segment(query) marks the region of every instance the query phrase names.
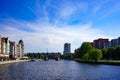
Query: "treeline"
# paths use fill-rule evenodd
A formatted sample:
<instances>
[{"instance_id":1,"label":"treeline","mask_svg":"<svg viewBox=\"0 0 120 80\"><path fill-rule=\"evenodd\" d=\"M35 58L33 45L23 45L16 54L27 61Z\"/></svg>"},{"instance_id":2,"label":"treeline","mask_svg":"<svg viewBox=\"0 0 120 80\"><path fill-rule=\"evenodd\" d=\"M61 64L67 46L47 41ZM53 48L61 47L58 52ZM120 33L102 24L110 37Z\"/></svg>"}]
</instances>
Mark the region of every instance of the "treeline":
<instances>
[{"instance_id":1,"label":"treeline","mask_svg":"<svg viewBox=\"0 0 120 80\"><path fill-rule=\"evenodd\" d=\"M81 46L80 47L76 49L74 54L65 54L61 55L61 53L46 53L48 54L42 53L27 53L26 56L28 56L30 58L34 58L43 59L46 55L50 58L53 59L51 58L59 57L63 59L71 59L69 60L79 58L80 60L89 61L93 60L96 61L101 60L99 59L106 60L120 60L120 47L115 47L103 49L102 50L98 49L97 49L93 47L92 46L89 42L83 42Z\"/></svg>"},{"instance_id":2,"label":"treeline","mask_svg":"<svg viewBox=\"0 0 120 80\"><path fill-rule=\"evenodd\" d=\"M56 57L60 57L61 59L61 53L57 52L55 53L28 53L24 56L26 56L32 59L34 58L39 59L44 59L46 56L50 59L55 59Z\"/></svg>"},{"instance_id":3,"label":"treeline","mask_svg":"<svg viewBox=\"0 0 120 80\"><path fill-rule=\"evenodd\" d=\"M98 49L92 47L92 46L89 42L85 42L83 43L82 44L80 48L79 46L79 48L75 50L75 54L63 54L63 57L61 58L66 59L72 59L79 58L81 60L87 61L92 60L96 61L102 58L102 51Z\"/></svg>"},{"instance_id":4,"label":"treeline","mask_svg":"<svg viewBox=\"0 0 120 80\"><path fill-rule=\"evenodd\" d=\"M102 58L102 51L98 49L92 47L92 46L89 42L85 42L83 43L82 43L81 47L80 47L77 49L76 49L74 54L63 54L62 57L64 59L74 59L78 58L85 61L93 60L96 61Z\"/></svg>"},{"instance_id":5,"label":"treeline","mask_svg":"<svg viewBox=\"0 0 120 80\"><path fill-rule=\"evenodd\" d=\"M93 47L92 46L89 42L83 42L81 46L75 50L75 54L63 54L62 57L64 59L72 59L79 58L81 60L87 61L91 61L92 60L97 61L101 59L108 60L110 59L115 60L120 60L120 47L115 47L103 49L102 50L98 49L97 49Z\"/></svg>"},{"instance_id":6,"label":"treeline","mask_svg":"<svg viewBox=\"0 0 120 80\"><path fill-rule=\"evenodd\" d=\"M75 50L76 58L80 58L82 60L87 61L92 60L96 61L102 58L102 51L98 49L92 47L92 46L89 42L86 42L82 43L81 47L79 47L79 48Z\"/></svg>"},{"instance_id":7,"label":"treeline","mask_svg":"<svg viewBox=\"0 0 120 80\"><path fill-rule=\"evenodd\" d=\"M74 55L75 54L70 54L72 53L68 54L64 54L60 57L63 59L66 59L71 60L75 58Z\"/></svg>"},{"instance_id":8,"label":"treeline","mask_svg":"<svg viewBox=\"0 0 120 80\"><path fill-rule=\"evenodd\" d=\"M32 59L35 58L39 59L43 59L44 58L44 54L42 53L28 53L24 56L26 56Z\"/></svg>"},{"instance_id":9,"label":"treeline","mask_svg":"<svg viewBox=\"0 0 120 80\"><path fill-rule=\"evenodd\" d=\"M109 59L116 60L120 60L120 47L114 47L110 48L102 49L103 58L101 59L106 59L109 60Z\"/></svg>"}]
</instances>

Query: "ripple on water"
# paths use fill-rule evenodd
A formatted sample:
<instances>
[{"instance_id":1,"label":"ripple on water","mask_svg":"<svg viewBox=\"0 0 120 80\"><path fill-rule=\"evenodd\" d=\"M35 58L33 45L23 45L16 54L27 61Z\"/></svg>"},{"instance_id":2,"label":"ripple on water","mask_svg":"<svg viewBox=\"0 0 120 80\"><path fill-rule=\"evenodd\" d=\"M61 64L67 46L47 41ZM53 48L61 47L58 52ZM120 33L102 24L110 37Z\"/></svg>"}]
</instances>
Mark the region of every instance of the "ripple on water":
<instances>
[{"instance_id":1,"label":"ripple on water","mask_svg":"<svg viewBox=\"0 0 120 80\"><path fill-rule=\"evenodd\" d=\"M28 62L16 64L14 64L4 65L0 66L0 80L119 80L120 78L120 67L118 66L102 65L91 65L79 63L74 61L66 60L57 61L53 60L46 61L40 60L42 61Z\"/></svg>"}]
</instances>

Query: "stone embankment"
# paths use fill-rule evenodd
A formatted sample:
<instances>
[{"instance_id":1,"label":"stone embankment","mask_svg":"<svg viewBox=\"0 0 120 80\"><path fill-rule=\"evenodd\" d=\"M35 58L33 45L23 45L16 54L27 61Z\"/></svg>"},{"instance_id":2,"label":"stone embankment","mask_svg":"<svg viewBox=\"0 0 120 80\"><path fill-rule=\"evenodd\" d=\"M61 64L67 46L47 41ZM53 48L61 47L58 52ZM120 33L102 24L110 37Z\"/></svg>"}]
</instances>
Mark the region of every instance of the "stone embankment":
<instances>
[{"instance_id":1,"label":"stone embankment","mask_svg":"<svg viewBox=\"0 0 120 80\"><path fill-rule=\"evenodd\" d=\"M30 60L11 60L9 61L0 61L0 65L4 64L17 63L22 62L26 62Z\"/></svg>"}]
</instances>

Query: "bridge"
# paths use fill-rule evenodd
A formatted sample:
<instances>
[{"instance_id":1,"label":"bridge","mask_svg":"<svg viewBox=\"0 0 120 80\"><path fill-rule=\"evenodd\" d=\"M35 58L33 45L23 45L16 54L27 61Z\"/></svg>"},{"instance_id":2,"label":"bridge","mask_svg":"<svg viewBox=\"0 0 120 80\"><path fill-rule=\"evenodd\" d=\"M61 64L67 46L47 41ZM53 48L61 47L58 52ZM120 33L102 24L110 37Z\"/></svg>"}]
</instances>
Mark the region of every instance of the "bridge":
<instances>
[{"instance_id":1,"label":"bridge","mask_svg":"<svg viewBox=\"0 0 120 80\"><path fill-rule=\"evenodd\" d=\"M46 53L48 54L44 54L44 60L47 61L50 59L60 60L61 56L61 54L57 53Z\"/></svg>"}]
</instances>

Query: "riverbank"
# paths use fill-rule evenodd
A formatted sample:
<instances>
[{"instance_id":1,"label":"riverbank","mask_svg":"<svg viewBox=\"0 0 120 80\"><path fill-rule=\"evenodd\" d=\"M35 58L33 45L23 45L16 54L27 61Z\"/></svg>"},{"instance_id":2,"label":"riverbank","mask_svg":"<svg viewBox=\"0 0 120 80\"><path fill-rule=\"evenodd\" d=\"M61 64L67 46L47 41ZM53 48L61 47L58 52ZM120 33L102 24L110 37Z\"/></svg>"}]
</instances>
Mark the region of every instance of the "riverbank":
<instances>
[{"instance_id":1,"label":"riverbank","mask_svg":"<svg viewBox=\"0 0 120 80\"><path fill-rule=\"evenodd\" d=\"M0 65L6 64L17 63L30 61L31 60L12 60L8 61L2 61L1 60Z\"/></svg>"},{"instance_id":2,"label":"riverbank","mask_svg":"<svg viewBox=\"0 0 120 80\"><path fill-rule=\"evenodd\" d=\"M113 65L120 66L120 60L98 60L97 62L93 61L83 61L79 59L75 59L75 61L82 63L91 64L100 64L109 65Z\"/></svg>"}]
</instances>

